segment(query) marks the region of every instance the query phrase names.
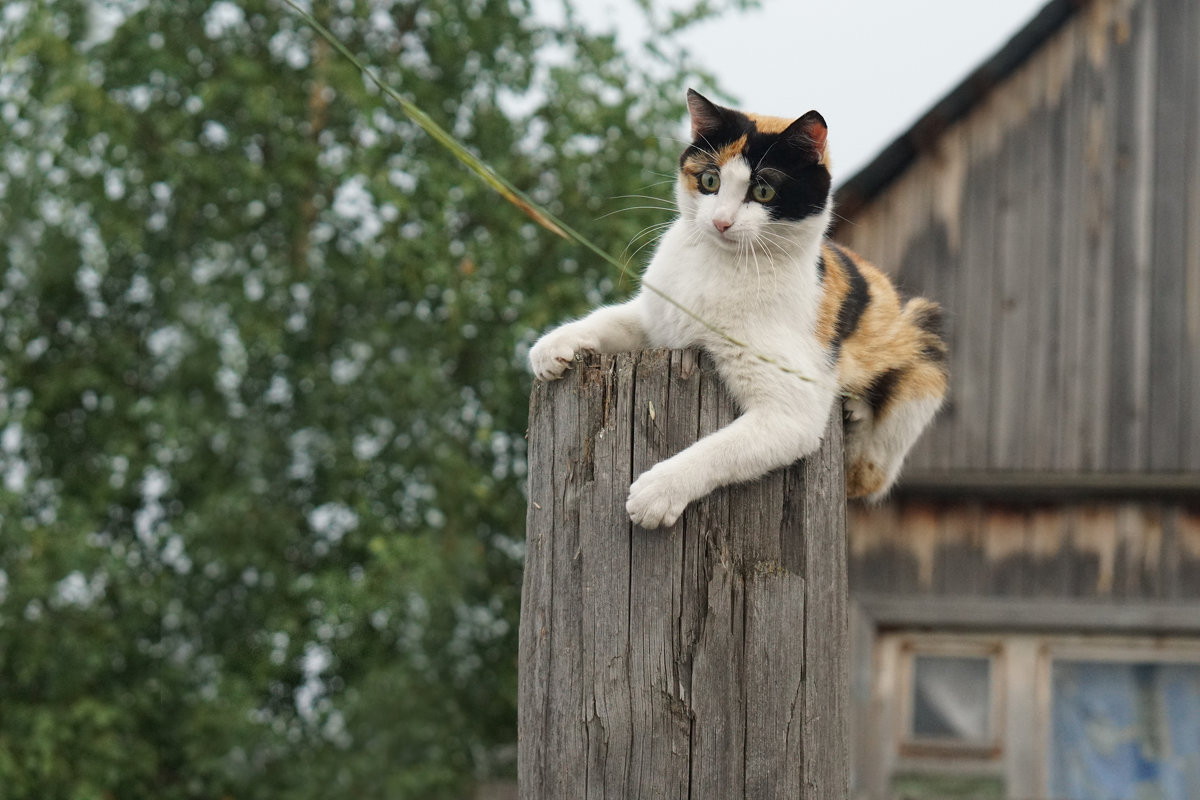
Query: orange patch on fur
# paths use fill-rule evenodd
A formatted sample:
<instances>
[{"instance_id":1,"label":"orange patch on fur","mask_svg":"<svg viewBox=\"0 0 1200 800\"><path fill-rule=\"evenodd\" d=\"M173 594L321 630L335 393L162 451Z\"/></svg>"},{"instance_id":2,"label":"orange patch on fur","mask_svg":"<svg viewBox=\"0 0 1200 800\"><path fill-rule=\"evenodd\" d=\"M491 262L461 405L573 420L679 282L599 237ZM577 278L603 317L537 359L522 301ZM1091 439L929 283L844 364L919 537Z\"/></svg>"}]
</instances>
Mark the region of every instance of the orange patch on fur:
<instances>
[{"instance_id":1,"label":"orange patch on fur","mask_svg":"<svg viewBox=\"0 0 1200 800\"><path fill-rule=\"evenodd\" d=\"M691 155L681 169L681 178L688 189L694 192L699 191L699 177L703 172L715 168L719 168L732 159L741 155L748 138L744 135L737 140L721 148L716 153L702 150Z\"/></svg>"},{"instance_id":2,"label":"orange patch on fur","mask_svg":"<svg viewBox=\"0 0 1200 800\"><path fill-rule=\"evenodd\" d=\"M723 165L734 158L740 156L747 142L747 137L743 135L733 142L720 149L715 156L716 163L718 167Z\"/></svg>"},{"instance_id":3,"label":"orange patch on fur","mask_svg":"<svg viewBox=\"0 0 1200 800\"><path fill-rule=\"evenodd\" d=\"M758 131L765 134L775 134L782 133L795 122L796 118L786 118L743 112L755 125ZM829 149L824 139L819 142L821 153L818 163L830 170L831 164Z\"/></svg>"},{"instance_id":4,"label":"orange patch on fur","mask_svg":"<svg viewBox=\"0 0 1200 800\"><path fill-rule=\"evenodd\" d=\"M766 134L782 133L786 129L796 120L778 117L746 113L746 115L755 125L759 132Z\"/></svg>"},{"instance_id":5,"label":"orange patch on fur","mask_svg":"<svg viewBox=\"0 0 1200 800\"><path fill-rule=\"evenodd\" d=\"M848 498L860 498L876 493L882 489L886 480L886 474L874 463L864 459L856 462L846 464L846 493Z\"/></svg>"},{"instance_id":6,"label":"orange patch on fur","mask_svg":"<svg viewBox=\"0 0 1200 800\"><path fill-rule=\"evenodd\" d=\"M823 293L818 312L817 327L815 332L819 342L828 349L835 336L838 313L850 288L849 277L843 269L838 255L827 241L822 246L822 256L825 267L823 283Z\"/></svg>"},{"instance_id":7,"label":"orange patch on fur","mask_svg":"<svg viewBox=\"0 0 1200 800\"><path fill-rule=\"evenodd\" d=\"M825 268L822 299L819 308L815 335L828 348L836 337L838 316L847 295L851 290L851 280L839 256L839 251L849 258L866 281L870 297L855 327L840 343L837 366L839 383L844 391L852 395L862 395L881 374L891 371L898 372L900 376L892 387L889 402L880 412L885 416L889 408L908 401L944 396L948 383L945 362L945 344L937 334L921 327L920 318L937 309L937 303L923 298L914 298L903 303L891 282L879 269L849 249L826 242L821 248Z\"/></svg>"}]
</instances>

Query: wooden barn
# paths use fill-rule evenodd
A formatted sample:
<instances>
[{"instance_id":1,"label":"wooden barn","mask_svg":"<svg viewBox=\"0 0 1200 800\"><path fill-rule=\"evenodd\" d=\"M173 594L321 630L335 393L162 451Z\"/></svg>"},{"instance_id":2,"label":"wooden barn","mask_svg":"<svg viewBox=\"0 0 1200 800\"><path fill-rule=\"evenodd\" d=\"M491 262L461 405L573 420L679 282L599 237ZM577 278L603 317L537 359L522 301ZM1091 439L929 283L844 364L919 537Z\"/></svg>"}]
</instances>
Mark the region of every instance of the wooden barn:
<instances>
[{"instance_id":1,"label":"wooden barn","mask_svg":"<svg viewBox=\"0 0 1200 800\"><path fill-rule=\"evenodd\" d=\"M904 289L940 300L951 354L951 397L943 413L917 448L891 501L875 508L851 505L849 555L851 596L853 797L864 798L1119 800L1200 798L1200 0L1053 0L1010 42L839 189L839 239L893 274Z\"/></svg>"}]
</instances>

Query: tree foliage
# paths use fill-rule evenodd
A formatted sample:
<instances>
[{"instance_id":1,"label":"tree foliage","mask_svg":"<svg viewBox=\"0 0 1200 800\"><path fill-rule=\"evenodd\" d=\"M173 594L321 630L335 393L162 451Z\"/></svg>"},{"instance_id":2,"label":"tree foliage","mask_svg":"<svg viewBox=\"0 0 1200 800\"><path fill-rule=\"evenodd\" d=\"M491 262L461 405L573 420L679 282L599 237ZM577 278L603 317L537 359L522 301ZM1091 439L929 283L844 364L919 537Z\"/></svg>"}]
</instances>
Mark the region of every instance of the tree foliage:
<instances>
[{"instance_id":1,"label":"tree foliage","mask_svg":"<svg viewBox=\"0 0 1200 800\"><path fill-rule=\"evenodd\" d=\"M497 200L278 3L258 0L10 0L0 10L0 787L2 798L310 798L336 791L363 798L460 797L473 779L511 772L515 737L515 639L524 523L525 352L537 329L633 286ZM657 59L630 60L611 36L587 32L567 12L562 23L535 22L528 0L343 0L313 3L314 13L359 55L510 179L613 253L665 212L607 215L671 174L687 56L657 41Z\"/></svg>"}]
</instances>

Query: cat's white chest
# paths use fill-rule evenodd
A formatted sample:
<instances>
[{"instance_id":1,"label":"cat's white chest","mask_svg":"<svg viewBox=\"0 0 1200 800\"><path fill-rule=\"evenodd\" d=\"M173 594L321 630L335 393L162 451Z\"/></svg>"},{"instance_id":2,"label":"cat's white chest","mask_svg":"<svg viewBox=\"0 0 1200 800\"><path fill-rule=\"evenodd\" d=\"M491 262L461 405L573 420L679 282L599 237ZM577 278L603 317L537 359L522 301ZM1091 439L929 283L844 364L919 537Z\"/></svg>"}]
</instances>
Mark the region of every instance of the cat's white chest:
<instances>
[{"instance_id":1,"label":"cat's white chest","mask_svg":"<svg viewBox=\"0 0 1200 800\"><path fill-rule=\"evenodd\" d=\"M767 350L792 349L812 330L815 316L817 286L803 264L789 264L787 270L759 255L757 262L751 256L700 242L678 223L666 236L645 274L643 323L652 346L682 348L696 346L718 349L732 338Z\"/></svg>"}]
</instances>

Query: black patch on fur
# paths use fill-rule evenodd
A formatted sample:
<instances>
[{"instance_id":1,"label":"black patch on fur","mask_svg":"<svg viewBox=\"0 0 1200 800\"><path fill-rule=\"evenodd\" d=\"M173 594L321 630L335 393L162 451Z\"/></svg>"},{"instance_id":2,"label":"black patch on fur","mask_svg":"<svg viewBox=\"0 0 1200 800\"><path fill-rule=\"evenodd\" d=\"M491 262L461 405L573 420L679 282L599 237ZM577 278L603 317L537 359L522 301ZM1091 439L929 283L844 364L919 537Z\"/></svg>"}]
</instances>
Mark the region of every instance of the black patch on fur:
<instances>
[{"instance_id":1,"label":"black patch on fur","mask_svg":"<svg viewBox=\"0 0 1200 800\"><path fill-rule=\"evenodd\" d=\"M820 214L828 204L831 181L830 173L824 165L816 162L811 152L789 143L783 134L761 134L756 131L748 136L745 155L752 168L752 180L760 180L772 186L776 192L775 197L765 205L772 219L797 221Z\"/></svg>"},{"instance_id":2,"label":"black patch on fur","mask_svg":"<svg viewBox=\"0 0 1200 800\"><path fill-rule=\"evenodd\" d=\"M865 278L852 259L834 243L830 242L831 247L838 257L846 273L850 286L839 310L831 349L836 354L840 349L841 343L855 331L866 308L871 300L869 286Z\"/></svg>"},{"instance_id":3,"label":"black patch on fur","mask_svg":"<svg viewBox=\"0 0 1200 800\"><path fill-rule=\"evenodd\" d=\"M948 360L948 355L947 350L943 342L939 338L925 343L921 349L920 354L925 361L931 364L939 366L944 366Z\"/></svg>"},{"instance_id":4,"label":"black patch on fur","mask_svg":"<svg viewBox=\"0 0 1200 800\"><path fill-rule=\"evenodd\" d=\"M823 284L826 272L826 268L823 251L818 254L818 260L816 265L818 278Z\"/></svg>"},{"instance_id":5,"label":"black patch on fur","mask_svg":"<svg viewBox=\"0 0 1200 800\"><path fill-rule=\"evenodd\" d=\"M878 419L891 401L897 386L906 374L905 369L890 369L877 376L863 392L864 399L870 407L875 418Z\"/></svg>"},{"instance_id":6,"label":"black patch on fur","mask_svg":"<svg viewBox=\"0 0 1200 800\"><path fill-rule=\"evenodd\" d=\"M943 327L942 309L936 304L914 300L909 302L919 304L910 317L910 322L923 332L920 354L923 360L934 365L944 365L948 359L947 348L942 337Z\"/></svg>"},{"instance_id":7,"label":"black patch on fur","mask_svg":"<svg viewBox=\"0 0 1200 800\"><path fill-rule=\"evenodd\" d=\"M942 312L939 306L932 304L928 304L921 307L913 317L913 323L919 328L927 333L940 338L943 332L943 325Z\"/></svg>"},{"instance_id":8,"label":"black patch on fur","mask_svg":"<svg viewBox=\"0 0 1200 800\"><path fill-rule=\"evenodd\" d=\"M821 213L829 202L831 175L810 147L805 147L784 132L763 134L748 116L739 111L717 106L720 123L708 129L703 137L698 137L680 154L680 167L698 153L715 155L723 148L745 136L747 140L742 152L751 167L751 191L755 182L768 183L776 192L775 198L764 204L772 219L797 221ZM716 121L708 116L705 123L712 124Z\"/></svg>"}]
</instances>

